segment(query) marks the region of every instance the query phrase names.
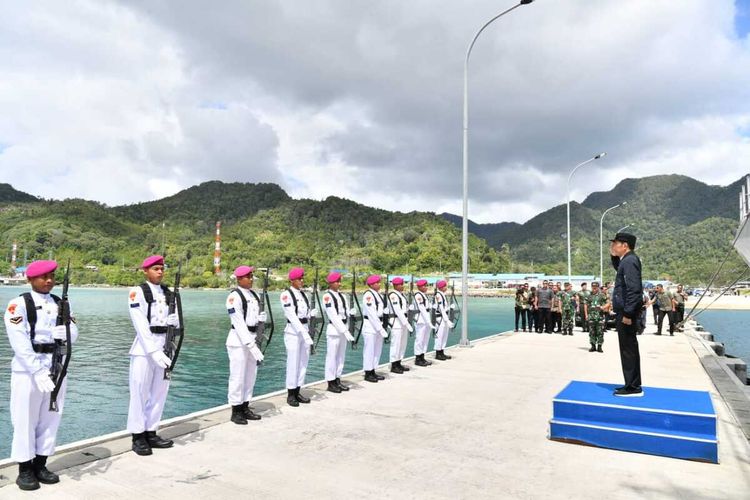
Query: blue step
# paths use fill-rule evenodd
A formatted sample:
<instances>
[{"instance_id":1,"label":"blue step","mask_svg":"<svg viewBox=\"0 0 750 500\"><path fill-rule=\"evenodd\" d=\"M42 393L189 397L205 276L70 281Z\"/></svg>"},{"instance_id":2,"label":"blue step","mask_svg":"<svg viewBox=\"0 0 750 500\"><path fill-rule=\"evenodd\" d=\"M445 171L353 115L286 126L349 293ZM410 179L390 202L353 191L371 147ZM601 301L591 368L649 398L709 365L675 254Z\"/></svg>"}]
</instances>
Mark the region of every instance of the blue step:
<instances>
[{"instance_id":1,"label":"blue step","mask_svg":"<svg viewBox=\"0 0 750 500\"><path fill-rule=\"evenodd\" d=\"M572 381L553 399L553 416L550 422L550 439L580 443L607 448L718 463L718 443L716 431L716 416L710 396L707 392L644 387L644 396L637 398L623 398L612 395L616 385L590 382Z\"/></svg>"}]
</instances>

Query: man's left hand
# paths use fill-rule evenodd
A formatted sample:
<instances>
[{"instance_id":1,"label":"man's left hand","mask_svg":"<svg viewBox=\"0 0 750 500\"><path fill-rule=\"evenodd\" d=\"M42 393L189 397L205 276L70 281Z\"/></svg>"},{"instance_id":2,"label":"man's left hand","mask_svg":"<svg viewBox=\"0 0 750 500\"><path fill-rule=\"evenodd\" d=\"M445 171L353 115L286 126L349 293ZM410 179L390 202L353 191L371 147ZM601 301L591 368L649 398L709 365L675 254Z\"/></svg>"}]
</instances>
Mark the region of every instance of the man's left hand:
<instances>
[{"instance_id":1,"label":"man's left hand","mask_svg":"<svg viewBox=\"0 0 750 500\"><path fill-rule=\"evenodd\" d=\"M632 320L630 318L624 317L622 319L622 323L625 325L630 325L632 324Z\"/></svg>"}]
</instances>

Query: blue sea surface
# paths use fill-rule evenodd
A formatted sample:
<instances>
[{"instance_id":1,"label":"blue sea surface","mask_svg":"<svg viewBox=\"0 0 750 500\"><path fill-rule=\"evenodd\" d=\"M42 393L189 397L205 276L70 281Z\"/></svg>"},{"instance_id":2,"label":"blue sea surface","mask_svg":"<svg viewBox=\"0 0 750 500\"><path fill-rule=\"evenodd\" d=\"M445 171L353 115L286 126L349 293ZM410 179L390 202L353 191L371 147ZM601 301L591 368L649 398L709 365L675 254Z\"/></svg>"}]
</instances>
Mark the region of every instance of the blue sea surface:
<instances>
[{"instance_id":1,"label":"blue sea surface","mask_svg":"<svg viewBox=\"0 0 750 500\"><path fill-rule=\"evenodd\" d=\"M703 326L705 330L710 332L714 335L715 341L724 343L727 354L740 358L747 362L750 362L750 311L742 310L706 310L695 319Z\"/></svg>"},{"instance_id":2,"label":"blue sea surface","mask_svg":"<svg viewBox=\"0 0 750 500\"><path fill-rule=\"evenodd\" d=\"M129 392L128 387L129 351L134 335L128 312L126 289L105 289L77 288L70 291L71 307L76 318L80 333L70 362L65 410L58 436L58 445L125 429ZM173 377L163 418L179 416L224 404L227 400L228 361L225 345L229 324L225 306L227 291L213 290L184 290L182 294L184 315L187 333ZM487 298L470 298L469 332L473 340L513 328L513 301L509 299ZM284 320L277 293L271 296L276 330L264 362L259 371L254 394L259 395L284 389L285 351L283 343ZM9 412L10 364L12 353L5 334L0 343L0 459L9 456L12 431ZM310 361L307 378L308 383L324 378L325 337ZM348 351L345 372L360 370L362 366L362 347L356 351ZM3 307L14 297L27 290L27 287L0 287L0 303ZM450 335L449 344L456 344L460 337L460 326ZM409 338L407 357L413 354L413 338ZM384 363L389 359L386 345L380 360Z\"/></svg>"}]
</instances>

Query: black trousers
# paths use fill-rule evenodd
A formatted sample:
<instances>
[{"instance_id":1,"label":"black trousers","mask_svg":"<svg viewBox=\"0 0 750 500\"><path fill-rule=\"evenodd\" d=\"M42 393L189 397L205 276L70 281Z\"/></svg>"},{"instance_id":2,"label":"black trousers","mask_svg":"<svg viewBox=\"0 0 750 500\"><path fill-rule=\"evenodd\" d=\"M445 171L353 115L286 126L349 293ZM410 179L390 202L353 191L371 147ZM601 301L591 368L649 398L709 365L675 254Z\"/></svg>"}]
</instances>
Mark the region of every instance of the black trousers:
<instances>
[{"instance_id":1,"label":"black trousers","mask_svg":"<svg viewBox=\"0 0 750 500\"><path fill-rule=\"evenodd\" d=\"M676 307L674 322L676 324L678 324L684 320L685 306L684 304L678 304Z\"/></svg>"},{"instance_id":2,"label":"black trousers","mask_svg":"<svg viewBox=\"0 0 750 500\"><path fill-rule=\"evenodd\" d=\"M533 330L536 323L536 315L534 310L530 307L526 310L526 312L528 320L528 326L529 332Z\"/></svg>"},{"instance_id":3,"label":"black trousers","mask_svg":"<svg viewBox=\"0 0 750 500\"><path fill-rule=\"evenodd\" d=\"M653 308L654 324L658 324L659 310L659 309L658 305L653 305L652 308Z\"/></svg>"},{"instance_id":4,"label":"black trousers","mask_svg":"<svg viewBox=\"0 0 750 500\"><path fill-rule=\"evenodd\" d=\"M625 325L622 321L622 315L618 314L616 320L616 326L618 337L620 354L625 386L629 388L637 389L641 387L641 378L640 357L637 336L637 318L634 318L631 325Z\"/></svg>"},{"instance_id":5,"label":"black trousers","mask_svg":"<svg viewBox=\"0 0 750 500\"><path fill-rule=\"evenodd\" d=\"M551 308L539 308L539 322L537 326L537 331L541 331L543 329L546 333L550 333L552 328L551 313Z\"/></svg>"},{"instance_id":6,"label":"black trousers","mask_svg":"<svg viewBox=\"0 0 750 500\"><path fill-rule=\"evenodd\" d=\"M668 318L670 335L674 334L674 328L675 324L674 319L674 312L670 310L666 311L659 310L658 317L658 323L657 334L661 335L664 317L666 316Z\"/></svg>"},{"instance_id":7,"label":"black trousers","mask_svg":"<svg viewBox=\"0 0 750 500\"><path fill-rule=\"evenodd\" d=\"M588 318L583 307L581 307L580 314L580 315L582 322L582 330L585 332L589 331L588 330Z\"/></svg>"},{"instance_id":8,"label":"black trousers","mask_svg":"<svg viewBox=\"0 0 750 500\"><path fill-rule=\"evenodd\" d=\"M552 330L557 331L555 332L560 332L562 327L562 314L556 311L552 313Z\"/></svg>"},{"instance_id":9,"label":"black trousers","mask_svg":"<svg viewBox=\"0 0 750 500\"><path fill-rule=\"evenodd\" d=\"M516 306L515 309L515 330L518 330L519 326L519 317L522 321L522 327L525 331L526 327L526 313L524 308Z\"/></svg>"}]
</instances>

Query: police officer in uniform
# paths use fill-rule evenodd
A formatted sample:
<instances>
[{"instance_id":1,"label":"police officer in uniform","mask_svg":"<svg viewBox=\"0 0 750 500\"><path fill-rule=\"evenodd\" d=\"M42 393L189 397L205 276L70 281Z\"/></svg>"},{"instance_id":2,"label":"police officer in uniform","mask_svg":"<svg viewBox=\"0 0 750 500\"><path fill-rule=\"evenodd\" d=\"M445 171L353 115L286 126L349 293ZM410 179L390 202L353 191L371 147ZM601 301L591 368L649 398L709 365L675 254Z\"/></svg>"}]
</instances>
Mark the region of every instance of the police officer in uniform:
<instances>
[{"instance_id":1,"label":"police officer in uniform","mask_svg":"<svg viewBox=\"0 0 750 500\"><path fill-rule=\"evenodd\" d=\"M415 302L418 312L417 316L415 340L414 344L415 366L428 366L433 363L425 359L425 355L428 349L430 334L437 328L432 324L431 313L432 305L431 305L426 292L427 292L428 283L426 279L421 279L415 282L418 290L415 294Z\"/></svg>"},{"instance_id":2,"label":"police officer in uniform","mask_svg":"<svg viewBox=\"0 0 750 500\"><path fill-rule=\"evenodd\" d=\"M262 298L252 289L254 267L242 265L234 270L233 276L237 281L237 288L231 291L226 300L226 307L231 323L226 342L226 347L229 359L228 401L232 408L230 421L239 425L247 425L248 420L260 420L261 416L254 413L249 405L256 379L258 363L265 358L256 343L256 333L258 324L266 321L266 312L261 313L259 308Z\"/></svg>"},{"instance_id":3,"label":"police officer in uniform","mask_svg":"<svg viewBox=\"0 0 750 500\"><path fill-rule=\"evenodd\" d=\"M164 353L165 337L168 326L179 327L178 314L168 314L168 294L172 293L167 287L161 284L164 272L164 258L158 254L145 258L141 266L147 281L141 285L130 289L128 300L130 316L136 335L130 350L130 361L129 382L130 396L127 429L132 435L132 448L135 453L143 456L152 454L152 448L168 448L173 446L173 441L161 438L156 433L163 412L170 381L164 377L164 372L171 364L171 359Z\"/></svg>"},{"instance_id":4,"label":"police officer in uniform","mask_svg":"<svg viewBox=\"0 0 750 500\"><path fill-rule=\"evenodd\" d=\"M363 362L363 369L365 373L365 381L376 383L380 380L385 380L384 376L375 371L380 359L383 343L388 334L382 323L382 318L386 308L383 298L380 294L381 279L380 275L372 275L367 278L366 283L369 289L365 291L363 296L364 314L364 322L362 330L364 337Z\"/></svg>"},{"instance_id":5,"label":"police officer in uniform","mask_svg":"<svg viewBox=\"0 0 750 500\"><path fill-rule=\"evenodd\" d=\"M52 354L56 341L66 341L66 326L57 324L59 298L50 293L55 284L54 272L57 267L56 261L34 261L27 267L26 276L33 290L9 301L4 317L5 327L14 354L11 364L10 397L10 410L13 432L11 459L19 463L19 473L16 483L21 490L37 490L41 484L53 484L59 482L59 476L46 468L47 457L54 453L57 433L63 411L67 379L62 382L57 398L58 411L49 411L51 392L56 388L51 376ZM75 323L71 318L70 329L72 342L76 341L79 332Z\"/></svg>"},{"instance_id":6,"label":"police officer in uniform","mask_svg":"<svg viewBox=\"0 0 750 500\"><path fill-rule=\"evenodd\" d=\"M329 288L323 295L323 302L328 322L326 330L326 340L327 348L325 366L325 376L328 386L327 390L334 393L340 393L344 391L349 391L349 387L342 384L340 379L344 367L347 341L355 341L348 329L349 306L348 301L344 294L340 292L342 276L339 272L330 272L326 278Z\"/></svg>"},{"instance_id":7,"label":"police officer in uniform","mask_svg":"<svg viewBox=\"0 0 750 500\"><path fill-rule=\"evenodd\" d=\"M389 298L392 310L395 317L393 323L391 330L391 340L389 357L391 364L390 372L398 374L402 374L410 369L402 364L408 339L408 334L413 332L413 327L409 323L407 318L408 312L408 302L403 293L404 287L404 280L400 277L396 277L391 281L394 289L389 292Z\"/></svg>"},{"instance_id":8,"label":"police officer in uniform","mask_svg":"<svg viewBox=\"0 0 750 500\"><path fill-rule=\"evenodd\" d=\"M304 383L308 363L310 355L310 348L313 344L313 340L309 334L308 323L312 317L317 317L318 312L316 308L312 307L305 293L301 291L304 281L304 269L298 267L290 270L288 276L291 286L281 293L280 299L287 322L284 332L284 339L287 355L286 374L287 402L290 406L298 407L300 403L309 404L311 400L300 393L301 387Z\"/></svg>"},{"instance_id":9,"label":"police officer in uniform","mask_svg":"<svg viewBox=\"0 0 750 500\"><path fill-rule=\"evenodd\" d=\"M434 302L434 306L436 309L436 316L443 319L438 323L435 344L435 348L436 352L435 359L440 360L449 360L453 357L443 353L447 343L450 330L455 326L449 319L448 310L454 306L449 306L445 293L447 289L447 282L444 280L439 280L436 284L436 292Z\"/></svg>"},{"instance_id":10,"label":"police officer in uniform","mask_svg":"<svg viewBox=\"0 0 750 500\"><path fill-rule=\"evenodd\" d=\"M610 303L608 295L599 289L599 282L591 282L592 290L584 306L586 316L588 319L588 328L590 343L591 346L588 352L603 352L602 347L604 338L603 331L603 321L605 321L610 307Z\"/></svg>"}]
</instances>

